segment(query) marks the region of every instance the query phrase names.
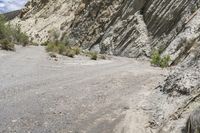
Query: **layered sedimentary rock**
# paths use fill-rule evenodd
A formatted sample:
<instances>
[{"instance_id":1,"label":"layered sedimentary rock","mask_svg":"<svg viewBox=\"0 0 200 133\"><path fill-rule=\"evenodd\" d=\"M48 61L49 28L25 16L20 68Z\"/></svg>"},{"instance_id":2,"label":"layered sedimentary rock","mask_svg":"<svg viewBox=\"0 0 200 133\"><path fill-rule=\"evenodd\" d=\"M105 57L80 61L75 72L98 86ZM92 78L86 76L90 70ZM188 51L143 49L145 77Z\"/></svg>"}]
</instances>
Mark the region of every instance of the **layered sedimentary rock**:
<instances>
[{"instance_id":1,"label":"layered sedimentary rock","mask_svg":"<svg viewBox=\"0 0 200 133\"><path fill-rule=\"evenodd\" d=\"M198 92L199 90L200 84L199 80L200 76L200 71L199 66L200 68L199 60L200 54L199 49L200 51L200 36L199 32L200 20L200 12L198 9L192 16L192 20L190 16L191 20L185 24L184 28L181 33L178 34L168 47L165 52L166 53L170 54L173 60L172 65L177 65L170 75L166 80L164 85L163 86L162 90L167 93L169 93L173 95L176 94L174 95L180 94L187 95Z\"/></svg>"},{"instance_id":2,"label":"layered sedimentary rock","mask_svg":"<svg viewBox=\"0 0 200 133\"><path fill-rule=\"evenodd\" d=\"M43 42L49 39L49 33L53 30L60 31L58 32L63 32L64 28L63 26L62 28L62 24L65 23L65 28L69 28L73 19L75 18L75 13L79 5L79 1L78 3L77 0L55 0L57 1L51 0L32 0L27 3L25 8L22 11L18 18L16 18L11 22L15 25L16 24L21 25L21 27L22 31L26 32L34 42L39 43Z\"/></svg>"},{"instance_id":3,"label":"layered sedimentary rock","mask_svg":"<svg viewBox=\"0 0 200 133\"><path fill-rule=\"evenodd\" d=\"M123 55L131 57L138 57L142 52L143 47L147 47L145 45L148 41L148 32L145 24L143 20L143 16L140 13L140 11L144 5L146 1L142 0L112 1L102 1L98 2L94 1L88 5L84 11L75 20L72 27L70 37L77 41L79 45L91 49L104 53L108 53L116 55ZM81 22L80 24L80 20L82 20ZM100 7L103 6L104 8Z\"/></svg>"},{"instance_id":4,"label":"layered sedimentary rock","mask_svg":"<svg viewBox=\"0 0 200 133\"><path fill-rule=\"evenodd\" d=\"M26 8L21 13L20 18L16 18L13 22L21 25L22 30L28 33L31 37L33 41L40 43L48 40L50 31L55 30L59 32L61 40L67 39L73 45L78 45L86 49L94 50L99 52L130 57L150 57L152 50L157 49L163 55L171 55L171 65L179 65L180 68L175 70L168 78L162 90L165 92L177 92L183 94L188 94L192 89L190 88L196 88L200 85L196 82L199 76L198 67L198 50L199 46L200 14L199 8L200 2L199 0L121 0L41 0L31 0L26 4Z\"/></svg>"},{"instance_id":5,"label":"layered sedimentary rock","mask_svg":"<svg viewBox=\"0 0 200 133\"><path fill-rule=\"evenodd\" d=\"M182 46L185 39L187 42L186 36L181 35L187 27L188 29L191 24L187 24L196 16L196 11L198 7L199 2L194 0L193 1L185 0L178 0L180 1L172 0L168 1L164 0L144 1L134 0L126 0L124 1L90 1L80 13L76 16L70 29L71 34L69 38L75 40L77 44L83 47L97 50L102 52L131 57L150 56L152 49L158 48L161 53L166 54L170 54L172 57L173 64L177 64L182 57L182 53L190 49L189 47Z\"/></svg>"}]
</instances>

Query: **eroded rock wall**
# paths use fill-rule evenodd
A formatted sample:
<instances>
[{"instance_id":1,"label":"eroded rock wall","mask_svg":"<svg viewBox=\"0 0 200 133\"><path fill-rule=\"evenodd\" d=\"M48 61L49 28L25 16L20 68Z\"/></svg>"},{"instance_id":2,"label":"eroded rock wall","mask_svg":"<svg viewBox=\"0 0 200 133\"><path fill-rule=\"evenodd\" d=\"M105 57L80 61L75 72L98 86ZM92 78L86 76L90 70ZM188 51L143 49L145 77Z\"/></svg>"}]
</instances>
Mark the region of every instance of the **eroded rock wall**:
<instances>
[{"instance_id":1,"label":"eroded rock wall","mask_svg":"<svg viewBox=\"0 0 200 133\"><path fill-rule=\"evenodd\" d=\"M200 9L199 11L200 4L200 0L168 0L170 1L162 0L154 0L148 1L143 10L144 20L147 26L148 32L152 35L152 40L150 44L151 49L157 48L163 55L170 55L171 59L171 65L177 67L174 67L170 75L166 80L161 88L162 91L171 95L189 95L197 92L200 86L199 81L200 74L199 71L199 41L200 35L199 37L200 25Z\"/></svg>"},{"instance_id":2,"label":"eroded rock wall","mask_svg":"<svg viewBox=\"0 0 200 133\"><path fill-rule=\"evenodd\" d=\"M173 59L174 59L172 63L172 64L177 65L165 82L162 89L164 92L169 93L173 95L181 95L179 94L185 95L189 95L198 91L199 91L200 84L199 80L200 76L200 71L199 66L200 68L199 60L200 36L199 27L200 29L200 12L198 9L195 13L195 14L191 20L185 25L185 27L179 35L177 35L170 45L168 47L165 52L166 53L170 54Z\"/></svg>"},{"instance_id":3,"label":"eroded rock wall","mask_svg":"<svg viewBox=\"0 0 200 133\"><path fill-rule=\"evenodd\" d=\"M199 75L199 55L198 51L199 45L200 17L200 13L199 9L200 5L200 0L119 0L55 0L33 0L26 4L26 7L21 14L21 18L16 18L14 21L22 26L22 30L28 33L35 42L44 42L49 38L48 33L53 29L60 31L60 40L68 39L72 45L78 45L86 49L94 50L103 53L137 58L144 57L150 57L152 50L157 49L160 51L161 55L170 55L172 66L178 65L167 79L162 89L165 92L170 93L175 92L179 94L190 94L192 90L196 90L199 86L198 80Z\"/></svg>"},{"instance_id":4,"label":"eroded rock wall","mask_svg":"<svg viewBox=\"0 0 200 133\"><path fill-rule=\"evenodd\" d=\"M87 5L81 7L85 8L79 8L79 10L72 25L68 31L69 38L73 40L77 44L83 47L98 51L104 53L108 53L116 55L126 56L131 57L150 57L152 50L156 48L162 53L171 55L172 61L174 65L178 64L184 56L184 52L189 50L191 48L184 45L184 41L189 39L185 36L190 36L190 32L185 31L190 25L190 21L193 20L196 15L196 11L199 6L199 0L172 0L168 1L164 0L152 0L148 1L142 0L133 0L115 1L117 0L109 1L94 1L87 2ZM188 35L182 35L186 33Z\"/></svg>"},{"instance_id":5,"label":"eroded rock wall","mask_svg":"<svg viewBox=\"0 0 200 133\"><path fill-rule=\"evenodd\" d=\"M17 24L22 26L21 27L22 31L26 32L34 42L39 43L46 42L49 38L49 33L53 30L54 30L61 33L67 28L69 28L71 24L75 17L75 13L79 6L80 2L79 0L47 0L32 0L26 4L26 8L24 8L19 17L15 18L12 22L13 25ZM65 27L61 27L63 23L65 23Z\"/></svg>"},{"instance_id":6,"label":"eroded rock wall","mask_svg":"<svg viewBox=\"0 0 200 133\"><path fill-rule=\"evenodd\" d=\"M132 57L138 57L142 53L142 49L148 41L148 32L145 24L143 20L143 16L140 13L140 9L145 5L145 0L138 0L114 1L105 1L94 1L88 5L85 11L81 15L76 18L72 27L70 37L77 41L80 46L101 52L102 53L107 53L117 55L122 55Z\"/></svg>"}]
</instances>

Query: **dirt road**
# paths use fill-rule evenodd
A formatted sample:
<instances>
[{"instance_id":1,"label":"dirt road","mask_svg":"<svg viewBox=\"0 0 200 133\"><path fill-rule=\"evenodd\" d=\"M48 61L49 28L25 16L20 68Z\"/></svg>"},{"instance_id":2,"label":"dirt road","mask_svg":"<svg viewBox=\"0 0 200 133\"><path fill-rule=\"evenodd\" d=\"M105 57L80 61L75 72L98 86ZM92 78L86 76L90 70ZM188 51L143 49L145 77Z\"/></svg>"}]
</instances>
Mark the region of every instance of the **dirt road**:
<instances>
[{"instance_id":1,"label":"dirt road","mask_svg":"<svg viewBox=\"0 0 200 133\"><path fill-rule=\"evenodd\" d=\"M103 133L122 132L119 128L123 129L123 124L120 124L124 119L128 111L138 115L137 109L138 107L142 106L144 100L151 90L153 88L162 80L164 71L158 68L153 68L147 63L137 61L133 59L118 57L113 57L109 60L103 60L93 61L85 57L80 56L73 59L65 57L59 57L57 61L49 58L43 47L32 47L18 48L16 52L12 52L0 51L0 132L3 133L83 133ZM135 119L131 122L132 126L145 125L144 120L141 119L134 123ZM128 133L128 129L123 131Z\"/></svg>"}]
</instances>

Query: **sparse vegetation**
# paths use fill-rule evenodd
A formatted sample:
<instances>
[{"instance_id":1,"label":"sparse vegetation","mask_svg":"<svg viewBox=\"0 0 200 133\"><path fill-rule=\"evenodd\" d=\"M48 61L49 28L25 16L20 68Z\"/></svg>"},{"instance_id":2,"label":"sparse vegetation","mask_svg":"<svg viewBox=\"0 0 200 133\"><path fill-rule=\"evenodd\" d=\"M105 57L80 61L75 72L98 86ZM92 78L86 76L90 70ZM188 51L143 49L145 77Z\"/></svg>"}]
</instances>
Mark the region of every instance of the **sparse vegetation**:
<instances>
[{"instance_id":1,"label":"sparse vegetation","mask_svg":"<svg viewBox=\"0 0 200 133\"><path fill-rule=\"evenodd\" d=\"M59 54L73 58L75 55L79 55L81 52L80 48L78 47L73 47L69 46L68 40L66 39L62 41L60 41L58 40L59 36L60 36L58 32L54 30L53 30L49 31L49 33L50 39L47 41L41 44L42 46L46 46L46 50L47 52L51 52Z\"/></svg>"},{"instance_id":2,"label":"sparse vegetation","mask_svg":"<svg viewBox=\"0 0 200 133\"><path fill-rule=\"evenodd\" d=\"M15 43L19 44L20 45L27 46L29 43L29 39L27 35L21 31L21 29L19 25L16 25L15 28L13 28L10 26L9 25L11 32L11 33L14 39L15 39Z\"/></svg>"},{"instance_id":3,"label":"sparse vegetation","mask_svg":"<svg viewBox=\"0 0 200 133\"><path fill-rule=\"evenodd\" d=\"M76 53L74 54L79 55L81 53L81 49L78 47L72 47L72 50Z\"/></svg>"},{"instance_id":4,"label":"sparse vegetation","mask_svg":"<svg viewBox=\"0 0 200 133\"><path fill-rule=\"evenodd\" d=\"M155 66L161 67L162 68L169 67L169 63L171 59L169 55L168 55L161 57L160 52L159 54L158 50L154 50L153 54L152 52L151 60L151 64Z\"/></svg>"},{"instance_id":5,"label":"sparse vegetation","mask_svg":"<svg viewBox=\"0 0 200 133\"><path fill-rule=\"evenodd\" d=\"M99 56L100 59L106 60L106 55L102 54L100 55Z\"/></svg>"},{"instance_id":6,"label":"sparse vegetation","mask_svg":"<svg viewBox=\"0 0 200 133\"><path fill-rule=\"evenodd\" d=\"M4 39L2 40L0 40L1 48L1 49L6 50L14 51L15 49L14 44L9 41L10 40Z\"/></svg>"},{"instance_id":7,"label":"sparse vegetation","mask_svg":"<svg viewBox=\"0 0 200 133\"><path fill-rule=\"evenodd\" d=\"M55 44L50 42L50 43L47 44L46 49L47 52L51 52L58 53L58 48Z\"/></svg>"},{"instance_id":8,"label":"sparse vegetation","mask_svg":"<svg viewBox=\"0 0 200 133\"><path fill-rule=\"evenodd\" d=\"M6 38L7 35L5 34L7 34L6 29L7 27L5 25L6 22L4 16L0 15L0 40Z\"/></svg>"},{"instance_id":9,"label":"sparse vegetation","mask_svg":"<svg viewBox=\"0 0 200 133\"><path fill-rule=\"evenodd\" d=\"M68 48L62 43L58 43L57 45L58 49L58 53L60 54L64 54Z\"/></svg>"},{"instance_id":10,"label":"sparse vegetation","mask_svg":"<svg viewBox=\"0 0 200 133\"><path fill-rule=\"evenodd\" d=\"M90 56L90 59L93 60L97 60L98 56L97 52L89 52Z\"/></svg>"},{"instance_id":11,"label":"sparse vegetation","mask_svg":"<svg viewBox=\"0 0 200 133\"><path fill-rule=\"evenodd\" d=\"M156 50L154 50L151 56L151 64L157 66L161 65L160 64L161 57L160 56L159 52Z\"/></svg>"},{"instance_id":12,"label":"sparse vegetation","mask_svg":"<svg viewBox=\"0 0 200 133\"><path fill-rule=\"evenodd\" d=\"M67 46L61 42L57 41L53 42L49 42L46 47L46 51L49 52L57 53L65 56L72 57L72 58L77 54L75 50L68 46Z\"/></svg>"},{"instance_id":13,"label":"sparse vegetation","mask_svg":"<svg viewBox=\"0 0 200 133\"><path fill-rule=\"evenodd\" d=\"M171 60L170 56L168 55L167 55L163 57L160 62L160 67L165 68L165 67L169 67L169 63Z\"/></svg>"},{"instance_id":14,"label":"sparse vegetation","mask_svg":"<svg viewBox=\"0 0 200 133\"><path fill-rule=\"evenodd\" d=\"M191 8L191 13L195 13L197 11L198 7L195 5L194 4Z\"/></svg>"},{"instance_id":15,"label":"sparse vegetation","mask_svg":"<svg viewBox=\"0 0 200 133\"><path fill-rule=\"evenodd\" d=\"M41 46L47 46L49 43L49 41L46 41L42 43Z\"/></svg>"},{"instance_id":16,"label":"sparse vegetation","mask_svg":"<svg viewBox=\"0 0 200 133\"><path fill-rule=\"evenodd\" d=\"M49 40L41 44L42 46L46 46L46 51L49 52L60 54L66 56L73 58L74 58L75 54L76 55L82 54L87 56L92 60L97 60L98 58L102 59L106 59L106 56L104 55L98 55L98 53L96 52L87 51L87 50L85 51L80 48L81 47L75 46L71 46L67 37L63 39L61 40L63 41L59 41L58 39L60 35L59 34L59 33L54 30L50 30L52 31L49 31L49 36L50 36Z\"/></svg>"},{"instance_id":17,"label":"sparse vegetation","mask_svg":"<svg viewBox=\"0 0 200 133\"><path fill-rule=\"evenodd\" d=\"M69 57L74 58L75 55L75 51L73 49L69 48L67 48L65 54L65 55Z\"/></svg>"},{"instance_id":18,"label":"sparse vegetation","mask_svg":"<svg viewBox=\"0 0 200 133\"><path fill-rule=\"evenodd\" d=\"M1 15L0 16L0 45L2 49L9 50L14 50L14 44L17 44L25 46L29 44L29 40L27 35L21 31L21 29L19 25L15 26L12 26L8 23L6 23L5 17Z\"/></svg>"}]
</instances>

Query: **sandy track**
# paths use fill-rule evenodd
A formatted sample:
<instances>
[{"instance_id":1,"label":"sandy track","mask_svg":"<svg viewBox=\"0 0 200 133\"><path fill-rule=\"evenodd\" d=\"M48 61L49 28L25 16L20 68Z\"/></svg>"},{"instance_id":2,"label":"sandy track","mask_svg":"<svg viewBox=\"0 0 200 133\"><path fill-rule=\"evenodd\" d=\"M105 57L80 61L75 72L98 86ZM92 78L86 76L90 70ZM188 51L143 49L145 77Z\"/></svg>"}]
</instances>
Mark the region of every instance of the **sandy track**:
<instances>
[{"instance_id":1,"label":"sandy track","mask_svg":"<svg viewBox=\"0 0 200 133\"><path fill-rule=\"evenodd\" d=\"M43 47L28 47L26 48L17 48L17 52L10 52L0 51L0 132L11 133L13 132L22 133L80 133L84 132L91 133L132 132L145 124L145 118L143 117L136 121L136 116L131 116L131 120L127 122L127 113L131 114L144 115L138 112L137 108L143 105L145 99L150 93L152 88L156 86L163 78L164 71L158 68L153 68L147 63L143 62L139 62L135 60L126 58L114 57L110 60L104 60L92 61L85 57L77 57L73 59L65 57L59 57L58 61L49 58L45 52ZM131 128L124 125L123 120L127 124L132 124ZM142 128L140 132L145 132Z\"/></svg>"}]
</instances>

